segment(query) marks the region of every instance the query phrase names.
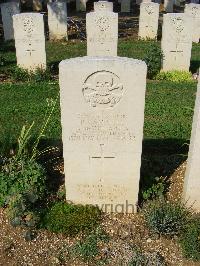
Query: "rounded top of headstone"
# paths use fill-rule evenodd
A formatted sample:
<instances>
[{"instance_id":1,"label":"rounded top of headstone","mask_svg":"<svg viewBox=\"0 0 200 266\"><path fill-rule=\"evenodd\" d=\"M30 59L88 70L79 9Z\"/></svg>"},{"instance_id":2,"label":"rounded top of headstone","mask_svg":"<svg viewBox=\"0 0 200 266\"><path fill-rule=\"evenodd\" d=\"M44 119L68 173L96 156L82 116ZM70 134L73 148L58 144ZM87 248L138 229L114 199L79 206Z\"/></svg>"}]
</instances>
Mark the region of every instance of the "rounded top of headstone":
<instances>
[{"instance_id":1,"label":"rounded top of headstone","mask_svg":"<svg viewBox=\"0 0 200 266\"><path fill-rule=\"evenodd\" d=\"M111 11L112 13L113 9L113 2L103 1L97 1L99 2L94 2L94 10L95 12L104 11Z\"/></svg>"},{"instance_id":2,"label":"rounded top of headstone","mask_svg":"<svg viewBox=\"0 0 200 266\"><path fill-rule=\"evenodd\" d=\"M17 17L15 18L19 17L20 18L27 17L35 17L40 18L38 17L43 17L43 14L39 13L28 12L26 13L22 13L14 15L13 17Z\"/></svg>"},{"instance_id":3,"label":"rounded top of headstone","mask_svg":"<svg viewBox=\"0 0 200 266\"><path fill-rule=\"evenodd\" d=\"M141 60L124 57L112 56L83 56L85 57L80 57L68 59L64 60L60 62L59 67L64 67L69 64L80 64L86 62L90 63L95 62L104 62L105 64L108 63L112 62L115 63L120 62L120 64L124 64L125 65L126 63L130 65L131 64L135 66L136 65L147 68L146 64L145 62Z\"/></svg>"}]
</instances>

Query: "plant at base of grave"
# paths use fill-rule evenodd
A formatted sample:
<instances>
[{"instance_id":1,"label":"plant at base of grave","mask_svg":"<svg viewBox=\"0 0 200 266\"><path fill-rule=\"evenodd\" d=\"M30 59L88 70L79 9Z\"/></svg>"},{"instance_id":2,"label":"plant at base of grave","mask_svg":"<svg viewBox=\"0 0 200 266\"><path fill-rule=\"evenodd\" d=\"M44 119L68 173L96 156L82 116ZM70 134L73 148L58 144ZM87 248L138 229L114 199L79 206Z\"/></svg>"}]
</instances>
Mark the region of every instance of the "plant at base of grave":
<instances>
[{"instance_id":1,"label":"plant at base of grave","mask_svg":"<svg viewBox=\"0 0 200 266\"><path fill-rule=\"evenodd\" d=\"M6 59L4 57L0 55L0 66L4 66L6 63Z\"/></svg>"},{"instance_id":2,"label":"plant at base of grave","mask_svg":"<svg viewBox=\"0 0 200 266\"><path fill-rule=\"evenodd\" d=\"M160 81L164 80L174 82L189 82L193 80L192 73L185 71L181 71L176 70L172 71L167 71L165 72L163 71L156 75L155 79L158 80L162 80Z\"/></svg>"},{"instance_id":3,"label":"plant at base of grave","mask_svg":"<svg viewBox=\"0 0 200 266\"><path fill-rule=\"evenodd\" d=\"M162 266L166 266L166 263L163 257L157 252L143 252L139 249L136 249L136 250L133 255L131 259L128 264L128 266L148 266L153 265Z\"/></svg>"},{"instance_id":4,"label":"plant at base of grave","mask_svg":"<svg viewBox=\"0 0 200 266\"><path fill-rule=\"evenodd\" d=\"M46 228L50 231L57 233L62 233L73 236L79 233L79 232L90 231L97 227L100 221L101 216L101 212L97 207L90 205L83 206L81 205L75 205L64 202L56 202L47 210L42 222L42 226Z\"/></svg>"},{"instance_id":5,"label":"plant at base of grave","mask_svg":"<svg viewBox=\"0 0 200 266\"><path fill-rule=\"evenodd\" d=\"M146 200L151 199L155 199L157 197L162 197L164 196L165 186L165 179L161 177L162 178L156 178L157 183L152 185L152 187L142 192L143 199Z\"/></svg>"},{"instance_id":6,"label":"plant at base of grave","mask_svg":"<svg viewBox=\"0 0 200 266\"><path fill-rule=\"evenodd\" d=\"M38 145L40 140L43 136L54 110L58 98L54 101L48 99L48 107L45 114L45 117L40 130L38 136L33 144L30 143L31 133L34 123L27 129L23 125L20 136L18 139L18 146L16 153L12 154L12 157L3 159L0 166L0 206L6 206L7 215L10 221L13 226L22 225L28 228L34 228L38 222L38 216L34 210L37 202L44 198L46 187L46 173L44 169L36 160L40 155L49 150L49 148L43 151L38 151ZM34 235L32 231L28 230L25 235L25 239L31 240Z\"/></svg>"},{"instance_id":7,"label":"plant at base of grave","mask_svg":"<svg viewBox=\"0 0 200 266\"><path fill-rule=\"evenodd\" d=\"M39 68L38 68L34 71L29 71L25 69L19 67L15 67L12 71L11 74L12 78L16 81L27 82L40 82L52 80L51 79L50 71L47 68L47 70Z\"/></svg>"},{"instance_id":8,"label":"plant at base of grave","mask_svg":"<svg viewBox=\"0 0 200 266\"><path fill-rule=\"evenodd\" d=\"M197 217L193 217L188 223L183 230L182 234L180 238L180 243L183 253L186 258L189 258L196 261L200 261L200 216L198 215Z\"/></svg>"},{"instance_id":9,"label":"plant at base of grave","mask_svg":"<svg viewBox=\"0 0 200 266\"><path fill-rule=\"evenodd\" d=\"M155 42L151 44L146 54L146 55L143 60L146 62L147 66L147 77L150 79L152 79L160 72L161 68L162 57L163 57L161 49L156 42Z\"/></svg>"},{"instance_id":10,"label":"plant at base of grave","mask_svg":"<svg viewBox=\"0 0 200 266\"><path fill-rule=\"evenodd\" d=\"M156 200L152 201L146 205L143 211L146 222L150 230L154 233L160 234L163 235L178 235L187 223L188 219L191 215L189 211L182 203L178 202L173 202L167 201L163 199L164 200Z\"/></svg>"},{"instance_id":11,"label":"plant at base of grave","mask_svg":"<svg viewBox=\"0 0 200 266\"><path fill-rule=\"evenodd\" d=\"M47 99L47 106L41 128L40 129L37 137L33 144L30 145L31 131L34 125L34 121L27 129L26 126L23 126L20 135L18 139L18 149L17 149L15 157L17 160L25 155L29 157L30 161L36 160L38 157L52 149L48 148L42 151L39 151L38 148L39 143L42 137L44 137L44 133L49 123L53 113L55 109L59 94L55 100L49 99Z\"/></svg>"},{"instance_id":12,"label":"plant at base of grave","mask_svg":"<svg viewBox=\"0 0 200 266\"><path fill-rule=\"evenodd\" d=\"M106 243L109 241L109 237L108 236L102 229L98 228L96 230L85 237L76 244L72 249L72 254L75 256L79 255L81 259L86 262L94 262L100 264L100 262L104 262L105 262L107 258L102 258L102 260L100 261L99 256L100 254L99 243Z\"/></svg>"}]
</instances>

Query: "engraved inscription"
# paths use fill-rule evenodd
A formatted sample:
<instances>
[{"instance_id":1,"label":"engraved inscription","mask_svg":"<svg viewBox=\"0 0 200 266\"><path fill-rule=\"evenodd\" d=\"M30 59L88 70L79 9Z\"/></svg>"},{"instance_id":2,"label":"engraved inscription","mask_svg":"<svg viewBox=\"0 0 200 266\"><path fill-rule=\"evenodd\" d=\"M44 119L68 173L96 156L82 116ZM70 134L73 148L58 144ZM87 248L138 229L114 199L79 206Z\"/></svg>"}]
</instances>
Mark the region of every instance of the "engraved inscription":
<instances>
[{"instance_id":1,"label":"engraved inscription","mask_svg":"<svg viewBox=\"0 0 200 266\"><path fill-rule=\"evenodd\" d=\"M82 90L84 98L85 98L86 102L90 104L90 106L95 107L105 108L112 107L118 103L121 99L123 95L123 86L120 82L120 80L118 76L113 73L106 71L100 71L92 74L86 79Z\"/></svg>"},{"instance_id":2,"label":"engraved inscription","mask_svg":"<svg viewBox=\"0 0 200 266\"><path fill-rule=\"evenodd\" d=\"M127 119L125 114L107 114L101 113L103 114L77 114L77 118L79 125L71 134L69 137L69 141L99 141L103 142L110 141L116 141L131 142L135 140L135 136L131 130L127 126Z\"/></svg>"}]
</instances>

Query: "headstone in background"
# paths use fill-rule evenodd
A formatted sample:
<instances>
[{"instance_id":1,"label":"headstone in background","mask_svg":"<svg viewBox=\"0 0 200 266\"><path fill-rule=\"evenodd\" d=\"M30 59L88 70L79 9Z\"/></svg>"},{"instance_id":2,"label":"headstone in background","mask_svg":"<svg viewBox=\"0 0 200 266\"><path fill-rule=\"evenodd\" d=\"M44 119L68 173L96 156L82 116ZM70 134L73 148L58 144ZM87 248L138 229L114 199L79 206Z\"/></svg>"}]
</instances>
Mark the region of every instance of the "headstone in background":
<instances>
[{"instance_id":1,"label":"headstone in background","mask_svg":"<svg viewBox=\"0 0 200 266\"><path fill-rule=\"evenodd\" d=\"M104 11L98 12L100 11L87 13L86 18L86 22L87 42L87 55L90 56L117 56L118 31L118 14L113 12L102 10Z\"/></svg>"},{"instance_id":2,"label":"headstone in background","mask_svg":"<svg viewBox=\"0 0 200 266\"><path fill-rule=\"evenodd\" d=\"M140 8L139 26L139 30L138 37L142 39L156 39L157 37L158 26L159 12L159 4L155 3L151 2L153 3L141 3Z\"/></svg>"},{"instance_id":3,"label":"headstone in background","mask_svg":"<svg viewBox=\"0 0 200 266\"><path fill-rule=\"evenodd\" d=\"M5 41L14 39L13 19L12 16L20 13L19 4L18 2L10 2L6 3L3 3L0 5L1 9L2 20L3 24L4 37Z\"/></svg>"},{"instance_id":4,"label":"headstone in background","mask_svg":"<svg viewBox=\"0 0 200 266\"><path fill-rule=\"evenodd\" d=\"M200 134L200 77L199 79L195 105L193 121L192 128L190 143L188 158L188 159L185 176L184 181L184 185L183 198L185 202L186 202L188 206L192 206L196 211L200 212L200 191L199 193L200 187Z\"/></svg>"},{"instance_id":5,"label":"headstone in background","mask_svg":"<svg viewBox=\"0 0 200 266\"><path fill-rule=\"evenodd\" d=\"M192 44L192 36L191 31L192 33L191 21L189 17L183 13L174 13L170 14L164 14L163 18L162 39L161 44L162 51L164 56L163 61L163 70L165 71L178 70L189 71L191 54Z\"/></svg>"},{"instance_id":6,"label":"headstone in background","mask_svg":"<svg viewBox=\"0 0 200 266\"><path fill-rule=\"evenodd\" d=\"M113 2L103 1L97 1L99 2L94 2L94 10L95 12L102 11L111 11L112 13L113 9Z\"/></svg>"},{"instance_id":7,"label":"headstone in background","mask_svg":"<svg viewBox=\"0 0 200 266\"><path fill-rule=\"evenodd\" d=\"M66 195L67 200L80 204L96 204L105 211L122 212L135 212L138 199L143 132L146 77L147 68L145 63L141 61L128 58L112 57L82 57L61 61L59 68L59 78L60 88L62 132L65 173Z\"/></svg>"},{"instance_id":8,"label":"headstone in background","mask_svg":"<svg viewBox=\"0 0 200 266\"><path fill-rule=\"evenodd\" d=\"M25 69L29 71L34 71L39 68L44 69L46 68L46 56L45 45L44 26L43 15L36 13L24 13L17 15L13 16L14 34L15 38L15 42L17 61L18 66Z\"/></svg>"},{"instance_id":9,"label":"headstone in background","mask_svg":"<svg viewBox=\"0 0 200 266\"><path fill-rule=\"evenodd\" d=\"M174 12L173 11L174 0L164 0L164 8L165 12L170 13Z\"/></svg>"},{"instance_id":10,"label":"headstone in background","mask_svg":"<svg viewBox=\"0 0 200 266\"><path fill-rule=\"evenodd\" d=\"M128 13L130 13L130 4L131 4L130 0L121 0L121 12Z\"/></svg>"},{"instance_id":11,"label":"headstone in background","mask_svg":"<svg viewBox=\"0 0 200 266\"><path fill-rule=\"evenodd\" d=\"M63 38L67 39L67 6L66 2L62 1L56 1L58 2L54 2L47 4L48 12L48 17L49 35L49 39L54 40L65 39Z\"/></svg>"},{"instance_id":12,"label":"headstone in background","mask_svg":"<svg viewBox=\"0 0 200 266\"><path fill-rule=\"evenodd\" d=\"M185 14L191 18L192 24L192 41L198 43L200 38L200 4L186 4L185 7Z\"/></svg>"}]
</instances>

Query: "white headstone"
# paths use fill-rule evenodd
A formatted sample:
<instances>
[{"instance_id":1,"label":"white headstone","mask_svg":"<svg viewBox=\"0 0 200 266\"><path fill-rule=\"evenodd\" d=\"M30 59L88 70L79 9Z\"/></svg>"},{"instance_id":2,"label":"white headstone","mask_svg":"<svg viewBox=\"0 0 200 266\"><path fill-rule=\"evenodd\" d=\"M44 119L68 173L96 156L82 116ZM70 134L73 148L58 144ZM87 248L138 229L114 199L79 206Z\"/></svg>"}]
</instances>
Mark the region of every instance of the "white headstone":
<instances>
[{"instance_id":1,"label":"white headstone","mask_svg":"<svg viewBox=\"0 0 200 266\"><path fill-rule=\"evenodd\" d=\"M111 11L112 13L113 9L113 2L103 1L97 1L99 2L94 2L94 10L95 12L102 11Z\"/></svg>"},{"instance_id":2,"label":"white headstone","mask_svg":"<svg viewBox=\"0 0 200 266\"><path fill-rule=\"evenodd\" d=\"M86 11L86 8L87 0L76 0L76 11Z\"/></svg>"},{"instance_id":3,"label":"white headstone","mask_svg":"<svg viewBox=\"0 0 200 266\"><path fill-rule=\"evenodd\" d=\"M173 11L174 0L164 0L164 8L165 12L170 13L174 12Z\"/></svg>"},{"instance_id":4,"label":"white headstone","mask_svg":"<svg viewBox=\"0 0 200 266\"><path fill-rule=\"evenodd\" d=\"M153 3L141 3L140 8L139 27L139 32L138 34L139 38L144 39L156 39L157 37L158 26L159 12L159 4L155 3L151 2Z\"/></svg>"},{"instance_id":5,"label":"white headstone","mask_svg":"<svg viewBox=\"0 0 200 266\"><path fill-rule=\"evenodd\" d=\"M145 63L141 61L127 58L109 57L82 57L61 61L59 69L59 78L61 98L61 117L64 161L66 181L66 196L67 200L77 203L84 204L96 204L105 211L122 212L135 212L138 199L143 131L146 77L147 68Z\"/></svg>"},{"instance_id":6,"label":"white headstone","mask_svg":"<svg viewBox=\"0 0 200 266\"><path fill-rule=\"evenodd\" d=\"M56 1L58 2L54 2L47 4L48 12L48 19L49 33L49 37L51 40L67 39L67 7L66 2Z\"/></svg>"},{"instance_id":7,"label":"white headstone","mask_svg":"<svg viewBox=\"0 0 200 266\"><path fill-rule=\"evenodd\" d=\"M191 34L192 30L191 25L190 18L183 13L174 13L170 14L165 14L163 17L162 39L161 43L161 47L164 55L163 62L163 70L165 71L178 70L189 71L190 62L192 45L192 38Z\"/></svg>"},{"instance_id":8,"label":"white headstone","mask_svg":"<svg viewBox=\"0 0 200 266\"><path fill-rule=\"evenodd\" d=\"M136 0L136 4L139 5L142 3L151 3L153 1L149 0Z\"/></svg>"},{"instance_id":9,"label":"white headstone","mask_svg":"<svg viewBox=\"0 0 200 266\"><path fill-rule=\"evenodd\" d=\"M184 186L183 197L184 201L186 201L188 206L192 206L196 211L200 212L200 162L200 109L200 76L199 78L195 105L194 114L192 128L190 144L188 158L184 182Z\"/></svg>"},{"instance_id":10,"label":"white headstone","mask_svg":"<svg viewBox=\"0 0 200 266\"><path fill-rule=\"evenodd\" d=\"M15 2L10 2L6 3L3 3L0 5L1 9L2 21L3 23L4 37L5 41L14 39L13 21L13 20L12 16L20 13L19 7L19 3Z\"/></svg>"},{"instance_id":11,"label":"white headstone","mask_svg":"<svg viewBox=\"0 0 200 266\"><path fill-rule=\"evenodd\" d=\"M86 15L86 21L87 43L87 55L90 56L116 56L117 54L118 32L118 14L113 12L107 11L100 11L102 12L96 11L98 12L91 12Z\"/></svg>"},{"instance_id":12,"label":"white headstone","mask_svg":"<svg viewBox=\"0 0 200 266\"><path fill-rule=\"evenodd\" d=\"M130 0L121 0L121 12L128 13L130 12L130 4L131 4Z\"/></svg>"},{"instance_id":13,"label":"white headstone","mask_svg":"<svg viewBox=\"0 0 200 266\"><path fill-rule=\"evenodd\" d=\"M198 43L200 38L200 4L186 4L185 7L185 14L191 18L192 22L192 38L193 42L194 42Z\"/></svg>"},{"instance_id":14,"label":"white headstone","mask_svg":"<svg viewBox=\"0 0 200 266\"><path fill-rule=\"evenodd\" d=\"M23 13L18 15L13 16L14 34L15 38L15 42L17 61L17 65L22 68L26 69L29 71L33 71L39 68L46 69L46 56L45 45L44 26L43 15L36 13Z\"/></svg>"}]
</instances>

